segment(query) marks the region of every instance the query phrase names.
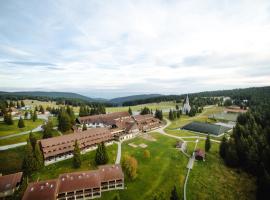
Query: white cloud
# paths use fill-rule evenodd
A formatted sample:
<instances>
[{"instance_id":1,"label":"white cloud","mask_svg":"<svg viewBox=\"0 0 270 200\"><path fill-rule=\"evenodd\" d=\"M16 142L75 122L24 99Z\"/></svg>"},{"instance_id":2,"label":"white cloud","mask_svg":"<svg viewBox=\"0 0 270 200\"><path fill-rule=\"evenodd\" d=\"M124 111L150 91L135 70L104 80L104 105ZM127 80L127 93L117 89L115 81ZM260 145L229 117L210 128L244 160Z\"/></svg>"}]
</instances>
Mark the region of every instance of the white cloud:
<instances>
[{"instance_id":1,"label":"white cloud","mask_svg":"<svg viewBox=\"0 0 270 200\"><path fill-rule=\"evenodd\" d=\"M23 86L29 89L41 88L47 90L81 91L90 94L95 94L99 91L107 92L109 96L146 92L159 93L183 93L202 90L268 85L270 84L270 71L267 67L270 63L270 1L264 1L192 1L126 1L53 1L43 6L37 6L31 2L18 3L9 1L10 6L5 7L5 11L0 18L0 30L5 30L0 32L0 45L9 51L8 55L0 57L4 62L0 63L0 73L6 74L0 78L0 89L17 89ZM52 63L57 65L57 70L40 66L38 67L16 68L15 62ZM5 73L9 65L5 62L13 62L13 66L9 71L13 77L19 77L13 81L8 81L11 75ZM16 20L10 9L17 11ZM14 33L14 27L20 27L19 32ZM257 73L262 70L266 73Z\"/></svg>"}]
</instances>

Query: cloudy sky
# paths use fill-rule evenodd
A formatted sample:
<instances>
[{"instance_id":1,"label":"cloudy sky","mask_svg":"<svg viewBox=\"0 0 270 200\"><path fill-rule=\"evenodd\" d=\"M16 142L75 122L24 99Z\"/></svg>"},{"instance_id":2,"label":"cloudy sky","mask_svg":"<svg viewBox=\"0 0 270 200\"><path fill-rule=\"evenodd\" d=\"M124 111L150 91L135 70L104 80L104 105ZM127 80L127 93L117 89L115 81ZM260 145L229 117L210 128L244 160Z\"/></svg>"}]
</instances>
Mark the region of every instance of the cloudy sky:
<instances>
[{"instance_id":1,"label":"cloudy sky","mask_svg":"<svg viewBox=\"0 0 270 200\"><path fill-rule=\"evenodd\" d=\"M182 0L108 0L62 1L54 0L50 1L28 0L0 0L0 90L9 91L24 91L35 90L76 92L95 97L112 97L143 93L179 94L200 91L270 85L270 0L255 0L236 1L232 0L209 0L204 1Z\"/></svg>"}]
</instances>

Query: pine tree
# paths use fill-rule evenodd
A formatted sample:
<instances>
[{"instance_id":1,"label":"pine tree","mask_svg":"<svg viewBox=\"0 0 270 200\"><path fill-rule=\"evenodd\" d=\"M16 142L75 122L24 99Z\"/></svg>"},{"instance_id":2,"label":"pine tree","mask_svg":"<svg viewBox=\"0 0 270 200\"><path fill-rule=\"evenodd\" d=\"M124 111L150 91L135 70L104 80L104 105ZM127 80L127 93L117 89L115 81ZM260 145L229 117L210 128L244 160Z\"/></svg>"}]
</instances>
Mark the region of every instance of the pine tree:
<instances>
[{"instance_id":1,"label":"pine tree","mask_svg":"<svg viewBox=\"0 0 270 200\"><path fill-rule=\"evenodd\" d=\"M178 109L177 113L177 117L179 120L180 116L180 111Z\"/></svg>"},{"instance_id":2,"label":"pine tree","mask_svg":"<svg viewBox=\"0 0 270 200\"><path fill-rule=\"evenodd\" d=\"M174 117L173 112L170 108L169 114L169 118L172 122L174 119Z\"/></svg>"},{"instance_id":3,"label":"pine tree","mask_svg":"<svg viewBox=\"0 0 270 200\"><path fill-rule=\"evenodd\" d=\"M226 150L228 145L227 144L227 138L224 136L222 139L219 149L219 153L222 158L224 159L226 156Z\"/></svg>"},{"instance_id":4,"label":"pine tree","mask_svg":"<svg viewBox=\"0 0 270 200\"><path fill-rule=\"evenodd\" d=\"M42 154L40 148L39 143L36 143L34 151L34 155L36 164L35 163L36 169L41 169L44 165L43 155Z\"/></svg>"},{"instance_id":5,"label":"pine tree","mask_svg":"<svg viewBox=\"0 0 270 200\"><path fill-rule=\"evenodd\" d=\"M35 110L32 116L32 119L34 123L37 119L37 111Z\"/></svg>"},{"instance_id":6,"label":"pine tree","mask_svg":"<svg viewBox=\"0 0 270 200\"><path fill-rule=\"evenodd\" d=\"M53 122L51 120L47 120L49 121L43 126L43 136L44 140L45 138L49 138L53 137Z\"/></svg>"},{"instance_id":7,"label":"pine tree","mask_svg":"<svg viewBox=\"0 0 270 200\"><path fill-rule=\"evenodd\" d=\"M209 151L211 147L211 143L209 134L208 134L205 141L205 151L208 152Z\"/></svg>"},{"instance_id":8,"label":"pine tree","mask_svg":"<svg viewBox=\"0 0 270 200\"><path fill-rule=\"evenodd\" d=\"M21 108L20 102L18 100L17 103L17 107L16 105L17 109Z\"/></svg>"},{"instance_id":9,"label":"pine tree","mask_svg":"<svg viewBox=\"0 0 270 200\"><path fill-rule=\"evenodd\" d=\"M73 154L73 164L74 168L79 168L81 165L81 155L79 147L77 140L75 142Z\"/></svg>"},{"instance_id":10,"label":"pine tree","mask_svg":"<svg viewBox=\"0 0 270 200\"><path fill-rule=\"evenodd\" d=\"M132 109L129 107L128 111L130 115L134 114L132 113Z\"/></svg>"},{"instance_id":11,"label":"pine tree","mask_svg":"<svg viewBox=\"0 0 270 200\"><path fill-rule=\"evenodd\" d=\"M70 121L72 125L75 124L75 115L72 108L69 106L67 106L66 111L70 118Z\"/></svg>"},{"instance_id":12,"label":"pine tree","mask_svg":"<svg viewBox=\"0 0 270 200\"><path fill-rule=\"evenodd\" d=\"M45 111L42 105L40 105L39 113L40 111L43 115L45 112Z\"/></svg>"},{"instance_id":13,"label":"pine tree","mask_svg":"<svg viewBox=\"0 0 270 200\"><path fill-rule=\"evenodd\" d=\"M24 158L22 163L22 167L23 171L25 174L26 175L30 175L36 168L35 164L35 159L33 153L33 149L29 141L27 143L26 149L24 153Z\"/></svg>"},{"instance_id":14,"label":"pine tree","mask_svg":"<svg viewBox=\"0 0 270 200\"><path fill-rule=\"evenodd\" d=\"M25 107L25 104L23 100L21 100L21 106L24 107Z\"/></svg>"},{"instance_id":15,"label":"pine tree","mask_svg":"<svg viewBox=\"0 0 270 200\"><path fill-rule=\"evenodd\" d=\"M27 119L28 118L28 114L29 114L27 110L24 115L24 119Z\"/></svg>"},{"instance_id":16,"label":"pine tree","mask_svg":"<svg viewBox=\"0 0 270 200\"><path fill-rule=\"evenodd\" d=\"M104 143L102 141L102 143L98 145L98 147L96 151L95 157L95 161L97 165L100 165L108 163L109 157L108 159L108 154Z\"/></svg>"},{"instance_id":17,"label":"pine tree","mask_svg":"<svg viewBox=\"0 0 270 200\"><path fill-rule=\"evenodd\" d=\"M87 130L87 127L85 123L84 122L82 130L85 131Z\"/></svg>"},{"instance_id":18,"label":"pine tree","mask_svg":"<svg viewBox=\"0 0 270 200\"><path fill-rule=\"evenodd\" d=\"M69 116L65 110L61 110L58 116L58 122L59 120L58 126L58 130L62 131L60 132L65 132L70 130L72 126L72 124Z\"/></svg>"},{"instance_id":19,"label":"pine tree","mask_svg":"<svg viewBox=\"0 0 270 200\"><path fill-rule=\"evenodd\" d=\"M18 122L18 128L24 128L25 127L24 120L22 118L21 116Z\"/></svg>"},{"instance_id":20,"label":"pine tree","mask_svg":"<svg viewBox=\"0 0 270 200\"><path fill-rule=\"evenodd\" d=\"M176 186L174 186L173 190L171 192L170 200L179 200L176 188Z\"/></svg>"},{"instance_id":21,"label":"pine tree","mask_svg":"<svg viewBox=\"0 0 270 200\"><path fill-rule=\"evenodd\" d=\"M36 137L34 135L32 132L32 130L29 135L29 141L33 149L35 148L37 141Z\"/></svg>"},{"instance_id":22,"label":"pine tree","mask_svg":"<svg viewBox=\"0 0 270 200\"><path fill-rule=\"evenodd\" d=\"M4 116L4 122L8 125L12 125L13 123L12 117L11 113L6 113Z\"/></svg>"}]
</instances>

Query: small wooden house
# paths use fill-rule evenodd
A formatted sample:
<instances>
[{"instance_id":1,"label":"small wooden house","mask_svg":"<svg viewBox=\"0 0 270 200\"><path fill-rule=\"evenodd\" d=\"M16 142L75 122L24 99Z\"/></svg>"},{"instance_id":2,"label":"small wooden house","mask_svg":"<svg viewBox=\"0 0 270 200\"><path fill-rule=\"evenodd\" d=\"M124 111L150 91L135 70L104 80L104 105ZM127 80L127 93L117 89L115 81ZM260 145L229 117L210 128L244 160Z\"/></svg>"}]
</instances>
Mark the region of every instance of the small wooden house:
<instances>
[{"instance_id":1,"label":"small wooden house","mask_svg":"<svg viewBox=\"0 0 270 200\"><path fill-rule=\"evenodd\" d=\"M197 149L195 152L195 159L198 160L204 160L205 158L205 152L201 149Z\"/></svg>"}]
</instances>

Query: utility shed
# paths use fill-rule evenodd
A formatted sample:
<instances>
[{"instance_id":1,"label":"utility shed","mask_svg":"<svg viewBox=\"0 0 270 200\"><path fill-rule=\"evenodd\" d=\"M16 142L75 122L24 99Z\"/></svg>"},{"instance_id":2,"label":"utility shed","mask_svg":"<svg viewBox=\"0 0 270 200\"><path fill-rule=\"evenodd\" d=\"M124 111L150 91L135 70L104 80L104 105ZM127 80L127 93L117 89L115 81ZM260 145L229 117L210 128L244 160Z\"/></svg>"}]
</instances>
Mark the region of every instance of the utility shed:
<instances>
[{"instance_id":1,"label":"utility shed","mask_svg":"<svg viewBox=\"0 0 270 200\"><path fill-rule=\"evenodd\" d=\"M220 125L213 124L200 122L192 122L182 127L182 129L186 130L191 131L202 133L211 134L217 136L226 132L230 130L231 130L231 128Z\"/></svg>"}]
</instances>

